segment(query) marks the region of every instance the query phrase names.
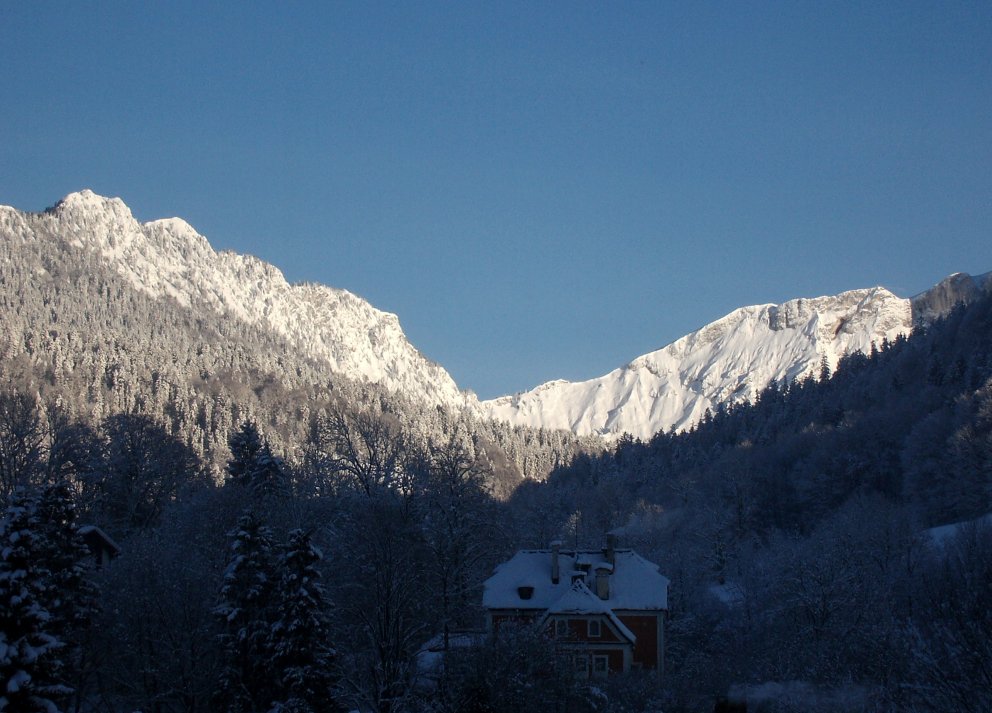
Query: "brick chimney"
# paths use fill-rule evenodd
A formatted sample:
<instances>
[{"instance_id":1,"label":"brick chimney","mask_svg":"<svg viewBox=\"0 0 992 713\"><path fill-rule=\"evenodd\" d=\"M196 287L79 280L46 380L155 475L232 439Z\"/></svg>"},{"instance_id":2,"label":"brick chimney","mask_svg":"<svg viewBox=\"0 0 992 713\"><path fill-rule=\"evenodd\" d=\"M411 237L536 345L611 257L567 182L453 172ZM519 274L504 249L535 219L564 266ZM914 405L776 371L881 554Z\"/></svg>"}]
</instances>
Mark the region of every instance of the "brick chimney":
<instances>
[{"instance_id":1,"label":"brick chimney","mask_svg":"<svg viewBox=\"0 0 992 713\"><path fill-rule=\"evenodd\" d=\"M605 556L607 561L611 566L615 566L615 553L616 551L618 538L616 532L608 532L606 536L606 547Z\"/></svg>"},{"instance_id":2,"label":"brick chimney","mask_svg":"<svg viewBox=\"0 0 992 713\"><path fill-rule=\"evenodd\" d=\"M551 579L553 584L558 584L560 580L560 568L559 559L561 544L561 540L556 540L551 543Z\"/></svg>"},{"instance_id":3,"label":"brick chimney","mask_svg":"<svg viewBox=\"0 0 992 713\"><path fill-rule=\"evenodd\" d=\"M609 579L612 572L613 568L609 563L600 563L595 566L596 580L596 595L603 600L608 600L610 595L610 590Z\"/></svg>"}]
</instances>

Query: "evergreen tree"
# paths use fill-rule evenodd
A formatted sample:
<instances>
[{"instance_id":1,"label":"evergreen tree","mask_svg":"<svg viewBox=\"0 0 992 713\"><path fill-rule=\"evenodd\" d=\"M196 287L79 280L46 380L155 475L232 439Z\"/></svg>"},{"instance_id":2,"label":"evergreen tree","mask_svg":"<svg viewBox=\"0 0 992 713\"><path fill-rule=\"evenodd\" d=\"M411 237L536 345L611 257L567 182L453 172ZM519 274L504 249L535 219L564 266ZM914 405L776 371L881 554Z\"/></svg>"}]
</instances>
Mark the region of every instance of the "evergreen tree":
<instances>
[{"instance_id":1,"label":"evergreen tree","mask_svg":"<svg viewBox=\"0 0 992 713\"><path fill-rule=\"evenodd\" d=\"M276 599L279 614L271 630L273 657L271 669L279 676L284 701L273 710L284 711L321 713L335 709L329 698L331 683L330 668L334 652L329 643L327 603L317 567L322 555L311 542L309 534L301 530L293 530L279 560L280 577Z\"/></svg>"},{"instance_id":2,"label":"evergreen tree","mask_svg":"<svg viewBox=\"0 0 992 713\"><path fill-rule=\"evenodd\" d=\"M244 422L239 430L229 437L229 445L232 456L227 465L228 480L246 487L252 495L263 499L273 497L287 497L290 493L289 483L282 460L274 455L267 440L261 436L255 423L249 420Z\"/></svg>"},{"instance_id":3,"label":"evergreen tree","mask_svg":"<svg viewBox=\"0 0 992 713\"><path fill-rule=\"evenodd\" d=\"M288 480L282 460L273 455L267 442L263 442L262 447L256 458L254 466L248 477L248 485L252 495L264 499L275 497L284 498L290 496L290 490Z\"/></svg>"},{"instance_id":4,"label":"evergreen tree","mask_svg":"<svg viewBox=\"0 0 992 713\"><path fill-rule=\"evenodd\" d=\"M73 692L67 682L79 660L78 634L88 622L94 608L95 588L87 581L82 564L86 551L75 526L73 509L65 485L50 486L41 496L17 490L0 523L0 711L57 711Z\"/></svg>"},{"instance_id":5,"label":"evergreen tree","mask_svg":"<svg viewBox=\"0 0 992 713\"><path fill-rule=\"evenodd\" d=\"M272 532L252 513L246 513L240 518L237 528L228 535L232 538L230 561L224 575L219 604L215 610L225 629L221 637L224 662L217 698L218 709L230 713L255 713L268 710L277 695L271 664L273 653L271 649L272 599L276 583L272 547Z\"/></svg>"},{"instance_id":6,"label":"evergreen tree","mask_svg":"<svg viewBox=\"0 0 992 713\"><path fill-rule=\"evenodd\" d=\"M68 482L61 481L47 487L42 493L38 506L39 521L42 533L41 543L46 550L40 554L40 560L46 562L51 581L45 600L45 606L50 616L49 629L57 634L64 645L61 656L64 667L64 680L77 689L83 675L86 637L97 611L98 589L89 576L86 563L91 555L79 531L76 512Z\"/></svg>"},{"instance_id":7,"label":"evergreen tree","mask_svg":"<svg viewBox=\"0 0 992 713\"><path fill-rule=\"evenodd\" d=\"M73 630L87 627L96 609L97 589L88 576L85 564L90 554L77 525L77 513L73 502L69 484L62 480L44 489L38 504L38 514L47 550L44 554L52 577L51 599L48 607L51 615L64 629Z\"/></svg>"},{"instance_id":8,"label":"evergreen tree","mask_svg":"<svg viewBox=\"0 0 992 713\"><path fill-rule=\"evenodd\" d=\"M237 431L231 434L228 440L228 445L231 452L231 458L227 463L226 471L229 480L243 484L247 484L255 470L259 456L263 447L262 439L255 421L245 420Z\"/></svg>"}]
</instances>

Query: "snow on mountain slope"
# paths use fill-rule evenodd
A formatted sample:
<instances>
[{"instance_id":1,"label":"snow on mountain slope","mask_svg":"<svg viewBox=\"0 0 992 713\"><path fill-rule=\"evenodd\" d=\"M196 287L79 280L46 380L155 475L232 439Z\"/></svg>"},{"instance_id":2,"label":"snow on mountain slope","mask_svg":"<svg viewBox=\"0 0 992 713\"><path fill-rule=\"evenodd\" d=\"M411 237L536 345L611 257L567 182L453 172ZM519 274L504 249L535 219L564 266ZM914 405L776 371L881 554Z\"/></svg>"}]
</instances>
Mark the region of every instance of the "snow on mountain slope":
<instances>
[{"instance_id":1,"label":"snow on mountain slope","mask_svg":"<svg viewBox=\"0 0 992 713\"><path fill-rule=\"evenodd\" d=\"M580 435L595 434L614 437L624 432L646 439L659 430L688 428L721 402L733 403L752 398L769 383L797 378L818 370L825 356L832 369L842 355L858 350L869 351L873 341L878 343L910 331L913 322L911 300L898 297L882 287L875 287L825 297L792 300L780 305L767 304L740 308L703 328L602 377L582 382L553 381L523 393L480 403L488 416L521 425L569 429Z\"/></svg>"},{"instance_id":2,"label":"snow on mountain slope","mask_svg":"<svg viewBox=\"0 0 992 713\"><path fill-rule=\"evenodd\" d=\"M59 239L93 253L140 290L157 297L171 298L192 309L207 309L276 333L306 357L327 363L331 372L375 382L425 403L467 408L516 425L572 430L575 434L614 437L626 432L645 439L659 430L690 428L711 408L752 398L770 383L797 378L818 370L824 357L832 369L841 356L908 332L917 319L926 322L992 287L992 274L973 277L958 273L912 299L903 299L880 287L850 291L838 295L740 308L703 328L602 377L582 382L552 381L524 393L479 403L472 394L462 393L445 369L423 357L407 340L395 315L382 312L349 292L314 284L289 285L277 268L253 257L213 250L205 238L178 217L139 224L121 199L105 198L87 190L71 194L43 215L28 214L0 205L0 233L21 240Z\"/></svg>"},{"instance_id":3,"label":"snow on mountain slope","mask_svg":"<svg viewBox=\"0 0 992 713\"><path fill-rule=\"evenodd\" d=\"M366 301L346 291L315 284L290 285L278 269L254 257L228 252L216 253L205 239L183 220L174 218L140 224L120 198L106 198L87 190L69 195L41 216L29 216L9 207L0 207L0 230L24 240L39 240L52 235L80 249L90 250L139 290L156 297L169 297L193 309L208 309L274 332L307 357L328 363L330 371L355 379L371 381L428 403L459 407L475 399L460 392L452 378L442 367L426 359L407 340L395 315L377 310Z\"/></svg>"}]
</instances>

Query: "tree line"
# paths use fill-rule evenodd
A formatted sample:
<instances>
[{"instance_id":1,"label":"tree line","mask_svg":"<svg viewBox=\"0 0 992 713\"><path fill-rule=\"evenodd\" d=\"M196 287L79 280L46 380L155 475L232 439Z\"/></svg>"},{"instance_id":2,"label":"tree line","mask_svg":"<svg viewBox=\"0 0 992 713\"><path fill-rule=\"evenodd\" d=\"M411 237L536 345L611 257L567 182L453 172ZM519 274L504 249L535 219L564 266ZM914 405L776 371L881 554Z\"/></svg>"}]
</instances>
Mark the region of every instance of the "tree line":
<instances>
[{"instance_id":1,"label":"tree line","mask_svg":"<svg viewBox=\"0 0 992 713\"><path fill-rule=\"evenodd\" d=\"M844 358L835 372L770 386L751 403L720 409L687 433L659 433L643 442L625 436L608 450L561 432L515 428L424 405L333 375L259 330L141 295L89 258L57 240L48 245L2 242L0 259L0 457L2 649L0 667L8 710L136 711L485 710L709 711L716 696L743 696L771 710L990 710L990 537L977 523L935 547L928 528L978 518L992 510L992 309L988 298L953 311L933 327ZM463 629L480 627L480 583L511 552L563 537L576 546L599 546L604 531L614 530L673 580L664 679L628 677L591 688L530 631L462 650L428 682L417 669L419 647L434 636L453 646ZM122 546L120 558L100 569L91 568L77 538L79 525L98 525Z\"/></svg>"}]
</instances>

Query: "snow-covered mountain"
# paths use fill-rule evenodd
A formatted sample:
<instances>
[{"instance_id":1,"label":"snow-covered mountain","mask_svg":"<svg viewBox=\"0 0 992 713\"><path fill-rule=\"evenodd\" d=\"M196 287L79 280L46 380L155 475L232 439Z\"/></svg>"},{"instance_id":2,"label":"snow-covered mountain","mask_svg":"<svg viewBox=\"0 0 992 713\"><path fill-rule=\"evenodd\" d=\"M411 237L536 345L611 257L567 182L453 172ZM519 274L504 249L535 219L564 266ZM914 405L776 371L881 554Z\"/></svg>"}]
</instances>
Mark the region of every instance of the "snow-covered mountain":
<instances>
[{"instance_id":1,"label":"snow-covered mountain","mask_svg":"<svg viewBox=\"0 0 992 713\"><path fill-rule=\"evenodd\" d=\"M930 290L911 299L901 298L881 287L848 291L835 296L791 300L780 305L769 304L743 307L657 351L642 356L604 376L582 382L552 381L524 393L481 402L486 415L520 425L568 429L580 435L596 434L615 437L624 432L645 439L660 430L688 428L698 422L708 409L715 411L720 403L736 403L753 397L772 382L790 381L820 370L824 357L832 370L843 355L859 350L868 352L873 344L910 332L916 318L925 322L948 311L958 301L969 299L992 284L989 274L976 278L961 274L953 275Z\"/></svg>"},{"instance_id":2,"label":"snow-covered mountain","mask_svg":"<svg viewBox=\"0 0 992 713\"><path fill-rule=\"evenodd\" d=\"M480 403L473 394L461 391L444 368L428 360L407 340L395 315L378 310L350 292L315 284L290 285L277 268L251 256L216 251L187 223L177 217L140 224L121 200L83 191L71 194L42 214L29 214L0 205L0 233L7 239L36 242L57 240L96 259L141 292L155 298L173 300L196 315L207 312L224 320L236 320L276 336L288 346L287 361L300 356L352 380L373 382L422 404L440 405L523 426L569 430L579 435L617 436L625 431L645 439L659 430L690 428L711 408L752 398L770 383L794 379L819 370L824 358L832 369L842 356L908 332L916 321L926 322L992 287L992 273L975 278L961 274L951 276L927 292L907 300L880 287L850 291L839 295L740 308L707 326L602 377L582 382L552 381L527 392Z\"/></svg>"},{"instance_id":3,"label":"snow-covered mountain","mask_svg":"<svg viewBox=\"0 0 992 713\"><path fill-rule=\"evenodd\" d=\"M357 380L366 380L403 393L421 402L458 408L475 399L460 392L450 374L418 352L406 338L395 315L378 310L364 300L344 290L313 284L290 285L278 269L252 256L214 251L207 240L182 219L172 218L140 224L120 198L105 198L87 190L70 194L41 216L28 214L0 205L0 230L12 238L27 241L58 239L95 255L137 289L154 297L172 298L191 310L210 310L227 319L239 320L277 334L302 356L327 364L330 371Z\"/></svg>"}]
</instances>

